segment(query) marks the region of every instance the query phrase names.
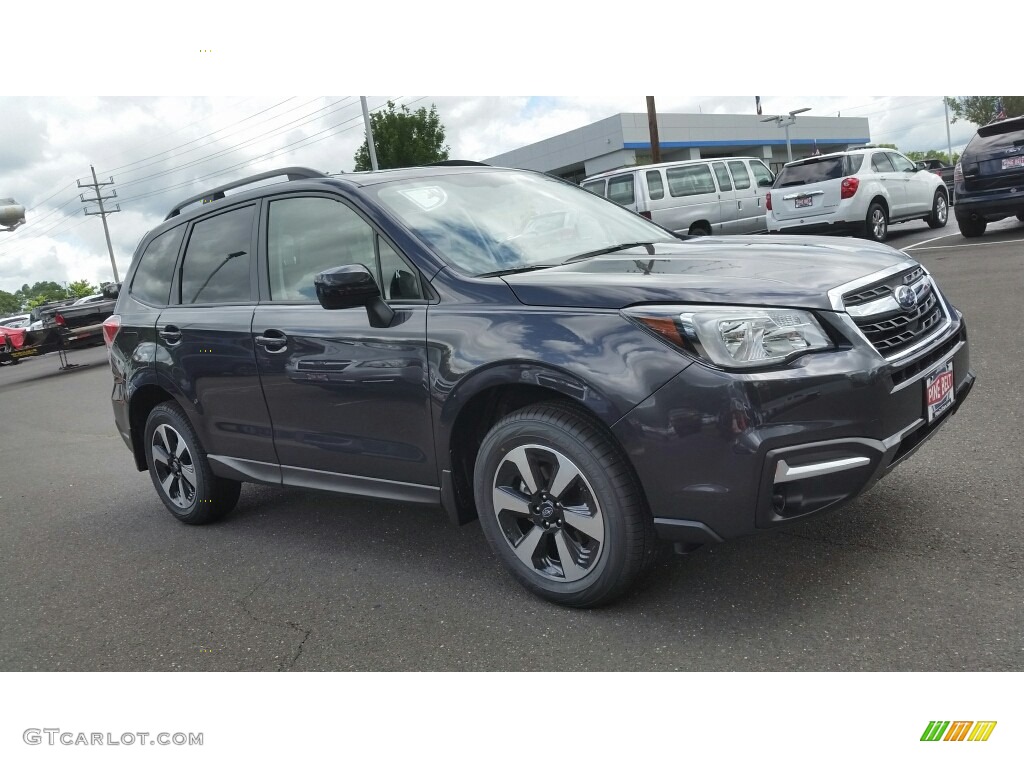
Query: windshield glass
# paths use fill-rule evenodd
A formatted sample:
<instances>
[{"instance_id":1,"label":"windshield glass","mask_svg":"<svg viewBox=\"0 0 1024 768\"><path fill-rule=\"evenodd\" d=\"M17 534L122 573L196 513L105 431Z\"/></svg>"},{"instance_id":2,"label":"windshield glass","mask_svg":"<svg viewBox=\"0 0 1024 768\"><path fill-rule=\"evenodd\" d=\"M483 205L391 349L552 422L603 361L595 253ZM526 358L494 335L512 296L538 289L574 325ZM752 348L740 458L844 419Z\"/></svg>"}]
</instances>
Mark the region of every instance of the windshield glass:
<instances>
[{"instance_id":1,"label":"windshield glass","mask_svg":"<svg viewBox=\"0 0 1024 768\"><path fill-rule=\"evenodd\" d=\"M526 172L498 171L449 174L385 183L374 188L379 202L437 253L462 272L473 275L563 263L571 257L628 243L674 241L673 235L616 205L573 185Z\"/></svg>"}]
</instances>

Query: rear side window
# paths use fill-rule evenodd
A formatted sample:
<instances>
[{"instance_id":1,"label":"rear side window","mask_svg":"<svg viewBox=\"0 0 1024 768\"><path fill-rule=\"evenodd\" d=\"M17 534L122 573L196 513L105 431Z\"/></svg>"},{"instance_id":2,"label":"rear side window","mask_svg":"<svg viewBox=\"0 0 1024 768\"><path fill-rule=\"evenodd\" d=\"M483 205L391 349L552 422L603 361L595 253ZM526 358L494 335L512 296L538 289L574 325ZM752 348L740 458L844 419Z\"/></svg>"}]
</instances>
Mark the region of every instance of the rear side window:
<instances>
[{"instance_id":1,"label":"rear side window","mask_svg":"<svg viewBox=\"0 0 1024 768\"><path fill-rule=\"evenodd\" d=\"M894 169L887 153L874 153L871 160L872 170L877 173L894 172Z\"/></svg>"},{"instance_id":2,"label":"rear side window","mask_svg":"<svg viewBox=\"0 0 1024 768\"><path fill-rule=\"evenodd\" d=\"M603 197L605 192L605 181L604 179L596 181L582 183L582 188L592 193Z\"/></svg>"},{"instance_id":3,"label":"rear side window","mask_svg":"<svg viewBox=\"0 0 1024 768\"><path fill-rule=\"evenodd\" d=\"M705 164L669 168L666 172L670 195L674 197L680 197L700 194L715 193L716 189L710 168Z\"/></svg>"},{"instance_id":4,"label":"rear side window","mask_svg":"<svg viewBox=\"0 0 1024 768\"><path fill-rule=\"evenodd\" d=\"M160 306L165 306L168 302L174 267L176 262L185 228L184 226L178 226L154 238L147 247L141 258L130 287L130 295L148 304Z\"/></svg>"},{"instance_id":5,"label":"rear side window","mask_svg":"<svg viewBox=\"0 0 1024 768\"><path fill-rule=\"evenodd\" d=\"M775 187L779 188L819 183L829 180L838 179L844 175L844 157L832 157L828 158L814 159L799 164L784 167L776 180Z\"/></svg>"},{"instance_id":6,"label":"rear side window","mask_svg":"<svg viewBox=\"0 0 1024 768\"><path fill-rule=\"evenodd\" d=\"M632 174L611 177L608 182L608 199L621 205L629 205L635 202L634 180Z\"/></svg>"},{"instance_id":7,"label":"rear side window","mask_svg":"<svg viewBox=\"0 0 1024 768\"><path fill-rule=\"evenodd\" d=\"M844 158L844 163L846 167L845 175L853 175L859 172L866 156L861 154L849 155Z\"/></svg>"},{"instance_id":8,"label":"rear side window","mask_svg":"<svg viewBox=\"0 0 1024 768\"><path fill-rule=\"evenodd\" d=\"M721 191L726 192L732 190L732 183L728 172L723 163L718 162L712 164Z\"/></svg>"},{"instance_id":9,"label":"rear side window","mask_svg":"<svg viewBox=\"0 0 1024 768\"><path fill-rule=\"evenodd\" d=\"M647 171L646 176L649 194L652 200L661 200L664 196L664 187L660 171L657 170Z\"/></svg>"},{"instance_id":10,"label":"rear side window","mask_svg":"<svg viewBox=\"0 0 1024 768\"><path fill-rule=\"evenodd\" d=\"M728 165L733 176L737 190L750 188L750 178L745 165L742 161L729 161Z\"/></svg>"},{"instance_id":11,"label":"rear side window","mask_svg":"<svg viewBox=\"0 0 1024 768\"><path fill-rule=\"evenodd\" d=\"M194 226L187 245L181 272L181 304L232 303L250 302L251 298L250 275L252 228L255 207L247 206L197 222Z\"/></svg>"}]
</instances>

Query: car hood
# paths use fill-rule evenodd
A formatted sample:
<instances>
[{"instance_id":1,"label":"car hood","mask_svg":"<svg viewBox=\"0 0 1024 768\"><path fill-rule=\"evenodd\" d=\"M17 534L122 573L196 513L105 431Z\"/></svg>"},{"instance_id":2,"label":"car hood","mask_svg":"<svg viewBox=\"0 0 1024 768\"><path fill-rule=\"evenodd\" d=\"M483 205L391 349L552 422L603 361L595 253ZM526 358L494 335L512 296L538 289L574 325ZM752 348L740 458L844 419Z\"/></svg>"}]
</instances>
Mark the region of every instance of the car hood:
<instances>
[{"instance_id":1,"label":"car hood","mask_svg":"<svg viewBox=\"0 0 1024 768\"><path fill-rule=\"evenodd\" d=\"M911 258L887 245L844 238L810 238L798 236L701 237L690 241L656 243L649 247L641 246L552 268L503 276L520 301L528 305L619 309L636 303L727 303L819 309L832 309L827 291L892 266L912 262Z\"/></svg>"}]
</instances>

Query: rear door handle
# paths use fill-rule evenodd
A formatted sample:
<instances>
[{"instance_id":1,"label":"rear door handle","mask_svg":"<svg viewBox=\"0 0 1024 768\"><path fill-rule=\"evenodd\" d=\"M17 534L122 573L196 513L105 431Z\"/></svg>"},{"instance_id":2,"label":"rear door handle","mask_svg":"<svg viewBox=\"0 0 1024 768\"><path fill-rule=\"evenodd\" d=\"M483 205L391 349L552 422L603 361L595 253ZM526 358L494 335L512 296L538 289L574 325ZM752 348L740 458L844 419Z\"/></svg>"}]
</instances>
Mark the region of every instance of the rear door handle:
<instances>
[{"instance_id":1,"label":"rear door handle","mask_svg":"<svg viewBox=\"0 0 1024 768\"><path fill-rule=\"evenodd\" d=\"M181 342L182 335L180 329L172 325L168 325L158 332L158 335L169 345L175 345Z\"/></svg>"},{"instance_id":2,"label":"rear door handle","mask_svg":"<svg viewBox=\"0 0 1024 768\"><path fill-rule=\"evenodd\" d=\"M256 344L265 348L268 353L277 353L285 351L287 343L287 337L282 331L275 329L267 329L263 335L258 335L254 338Z\"/></svg>"}]
</instances>

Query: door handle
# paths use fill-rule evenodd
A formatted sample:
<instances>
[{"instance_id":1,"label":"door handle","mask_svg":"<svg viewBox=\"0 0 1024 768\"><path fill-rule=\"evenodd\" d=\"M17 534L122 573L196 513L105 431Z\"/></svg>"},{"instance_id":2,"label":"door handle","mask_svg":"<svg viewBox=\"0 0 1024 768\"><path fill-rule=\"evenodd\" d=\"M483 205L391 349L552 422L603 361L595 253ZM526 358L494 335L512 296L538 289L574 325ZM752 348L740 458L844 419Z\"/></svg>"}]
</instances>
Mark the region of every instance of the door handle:
<instances>
[{"instance_id":1,"label":"door handle","mask_svg":"<svg viewBox=\"0 0 1024 768\"><path fill-rule=\"evenodd\" d=\"M285 351L287 347L287 336L281 331L274 329L269 329L262 335L258 335L254 338L256 344L265 348L268 353L277 353Z\"/></svg>"},{"instance_id":2,"label":"door handle","mask_svg":"<svg viewBox=\"0 0 1024 768\"><path fill-rule=\"evenodd\" d=\"M173 346L181 342L182 335L180 329L172 325L168 325L158 332L158 335L169 345Z\"/></svg>"},{"instance_id":3,"label":"door handle","mask_svg":"<svg viewBox=\"0 0 1024 768\"><path fill-rule=\"evenodd\" d=\"M738 210L741 210L742 208L742 201L737 201L737 206Z\"/></svg>"}]
</instances>

